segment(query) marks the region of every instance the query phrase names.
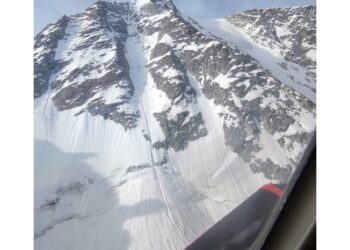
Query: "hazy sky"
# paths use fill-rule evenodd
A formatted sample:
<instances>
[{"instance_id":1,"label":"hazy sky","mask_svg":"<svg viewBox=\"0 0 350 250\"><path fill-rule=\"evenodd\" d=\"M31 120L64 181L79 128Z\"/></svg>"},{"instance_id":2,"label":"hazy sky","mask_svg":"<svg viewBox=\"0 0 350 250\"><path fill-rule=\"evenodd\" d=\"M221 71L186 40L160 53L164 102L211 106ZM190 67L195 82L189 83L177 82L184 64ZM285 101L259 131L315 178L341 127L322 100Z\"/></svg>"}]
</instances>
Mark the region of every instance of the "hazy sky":
<instances>
[{"instance_id":1,"label":"hazy sky","mask_svg":"<svg viewBox=\"0 0 350 250\"><path fill-rule=\"evenodd\" d=\"M255 8L285 7L310 4L315 5L317 0L173 0L179 10L192 17L223 17L229 14L240 11ZM49 23L54 22L64 14L68 15L76 13L83 10L92 4L96 0L34 0L35 14L34 27L35 25L35 33L39 32L44 27Z\"/></svg>"}]
</instances>

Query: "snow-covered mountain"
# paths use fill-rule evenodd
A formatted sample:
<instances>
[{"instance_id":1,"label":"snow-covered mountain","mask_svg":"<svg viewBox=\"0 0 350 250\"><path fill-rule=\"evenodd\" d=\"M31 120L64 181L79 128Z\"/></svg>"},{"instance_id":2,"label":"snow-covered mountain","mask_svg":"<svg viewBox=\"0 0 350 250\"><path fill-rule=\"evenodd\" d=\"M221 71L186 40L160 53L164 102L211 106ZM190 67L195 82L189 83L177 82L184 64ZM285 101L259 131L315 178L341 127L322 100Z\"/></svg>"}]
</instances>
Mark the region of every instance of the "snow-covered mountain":
<instances>
[{"instance_id":1,"label":"snow-covered mountain","mask_svg":"<svg viewBox=\"0 0 350 250\"><path fill-rule=\"evenodd\" d=\"M79 14L63 17L55 23L49 25L35 36L34 67L35 131L35 249L181 249L257 190L262 185L270 182L287 183L297 166L315 128L315 59L310 51L315 49L313 18L306 18L296 21L305 12L314 15L313 7L248 11L224 19L195 21L181 14L170 0L125 0L114 2L100 1Z\"/></svg>"},{"instance_id":2,"label":"snow-covered mountain","mask_svg":"<svg viewBox=\"0 0 350 250\"><path fill-rule=\"evenodd\" d=\"M197 20L202 26L206 28L203 32L209 31L216 36L220 37L256 59L267 70L271 71L272 75L301 93L315 103L316 99L316 6L304 6L301 7L269 9L265 10L259 9L255 9L236 14L220 19L199 19Z\"/></svg>"}]
</instances>

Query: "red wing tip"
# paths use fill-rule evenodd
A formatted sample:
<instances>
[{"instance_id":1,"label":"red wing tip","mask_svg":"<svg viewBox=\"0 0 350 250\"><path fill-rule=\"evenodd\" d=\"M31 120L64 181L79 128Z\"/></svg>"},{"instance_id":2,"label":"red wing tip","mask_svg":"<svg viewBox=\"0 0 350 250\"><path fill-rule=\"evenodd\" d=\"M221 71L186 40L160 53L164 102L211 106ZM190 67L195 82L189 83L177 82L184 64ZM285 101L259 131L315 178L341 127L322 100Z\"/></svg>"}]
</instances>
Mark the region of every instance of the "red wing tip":
<instances>
[{"instance_id":1,"label":"red wing tip","mask_svg":"<svg viewBox=\"0 0 350 250\"><path fill-rule=\"evenodd\" d=\"M260 188L271 192L279 197L282 197L284 195L284 191L275 185L271 183L267 184L266 184Z\"/></svg>"}]
</instances>

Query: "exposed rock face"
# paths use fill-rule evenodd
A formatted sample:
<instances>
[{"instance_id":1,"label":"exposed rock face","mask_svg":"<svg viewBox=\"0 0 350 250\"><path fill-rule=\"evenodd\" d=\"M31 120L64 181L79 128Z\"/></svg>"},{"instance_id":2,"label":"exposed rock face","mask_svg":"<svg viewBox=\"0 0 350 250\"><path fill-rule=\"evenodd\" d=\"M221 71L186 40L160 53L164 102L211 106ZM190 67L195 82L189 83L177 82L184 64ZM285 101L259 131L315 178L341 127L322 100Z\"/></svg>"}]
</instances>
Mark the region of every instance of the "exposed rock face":
<instances>
[{"instance_id":1,"label":"exposed rock face","mask_svg":"<svg viewBox=\"0 0 350 250\"><path fill-rule=\"evenodd\" d=\"M309 133L302 131L303 125L302 116L315 116L315 105L291 88L283 84L267 71L253 58L221 40L207 36L199 31L191 20L186 20L178 11L171 1L157 1L153 0L137 8L132 2L111 3L107 2L98 2L82 13L60 19L57 23L50 25L35 37L35 98L39 98L50 90L53 102L59 111L75 109L77 117L85 112L111 120L123 126L125 130L137 128L140 117L140 108L135 96L135 85L131 77L126 45L131 37L144 42L143 50L146 58L145 66L157 89L164 94L168 101L160 111L154 111L152 115L157 121L165 139L151 142L154 149L172 149L176 151L185 150L189 143L205 136L209 133L202 115L198 108L197 91L223 110L216 116L222 121L226 144L257 172L262 172L269 178L284 181L288 178L289 166L283 166L269 159L260 159L258 155L262 152L266 133L286 151L295 149L292 143L298 143L302 149L308 140ZM278 47L287 61L292 61L312 71L315 67L315 61L309 58L307 53L315 48L315 24L313 7L248 11L228 17L228 20L248 32L257 42L266 44L272 48ZM289 134L293 127L298 133ZM271 174L272 170L284 174ZM302 132L304 140L298 139ZM248 28L247 23L255 23ZM299 23L303 23L301 29Z\"/></svg>"},{"instance_id":2,"label":"exposed rock face","mask_svg":"<svg viewBox=\"0 0 350 250\"><path fill-rule=\"evenodd\" d=\"M157 88L165 92L168 98L175 104L183 100L186 102L191 102L191 98L195 98L196 93L190 85L189 79L187 77L185 68L180 59L172 50L172 49L168 44L162 43L157 43L151 53L150 59L159 58L158 60L151 61L148 66L154 80L156 84Z\"/></svg>"},{"instance_id":3,"label":"exposed rock face","mask_svg":"<svg viewBox=\"0 0 350 250\"><path fill-rule=\"evenodd\" d=\"M208 131L204 126L204 121L200 113L189 118L189 113L187 110L176 115L175 119L168 119L166 113L156 113L155 116L159 123L166 138L166 140L161 144L156 144L162 147L166 147L170 146L176 151L180 150L184 150L187 145L189 141L194 140L207 135ZM188 119L188 121L184 120Z\"/></svg>"},{"instance_id":4,"label":"exposed rock face","mask_svg":"<svg viewBox=\"0 0 350 250\"><path fill-rule=\"evenodd\" d=\"M63 67L62 63L56 62L55 59L55 50L57 46L59 40L63 39L65 32L69 19L67 16L63 16L59 21L46 27L43 31L36 35L35 39L34 50L35 48L34 57L34 98L39 97L47 91L49 86L49 80L51 73L59 71Z\"/></svg>"}]
</instances>

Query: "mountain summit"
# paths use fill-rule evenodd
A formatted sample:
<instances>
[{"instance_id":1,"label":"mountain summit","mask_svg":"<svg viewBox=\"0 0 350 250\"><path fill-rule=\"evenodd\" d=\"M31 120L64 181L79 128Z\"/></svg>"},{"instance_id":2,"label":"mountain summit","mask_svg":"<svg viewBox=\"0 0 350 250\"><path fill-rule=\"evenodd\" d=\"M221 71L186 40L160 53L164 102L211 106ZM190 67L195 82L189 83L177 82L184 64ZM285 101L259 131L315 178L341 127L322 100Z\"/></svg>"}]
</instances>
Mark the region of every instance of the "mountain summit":
<instances>
[{"instance_id":1,"label":"mountain summit","mask_svg":"<svg viewBox=\"0 0 350 250\"><path fill-rule=\"evenodd\" d=\"M137 0L112 2L100 1L79 14L63 17L45 28L35 36L34 67L35 130L35 243L38 249L149 249L181 249L244 200L262 185L270 182L287 183L298 164L315 128L315 106L314 102L315 61L305 48L313 43L312 19L303 19L303 29L297 34L298 22L289 21L283 26L286 9L254 10L228 17L224 20L195 21L181 14L170 0ZM295 10L295 16L302 10L309 11L310 7L301 7ZM289 80L283 77L285 71L290 72Z\"/></svg>"}]
</instances>

